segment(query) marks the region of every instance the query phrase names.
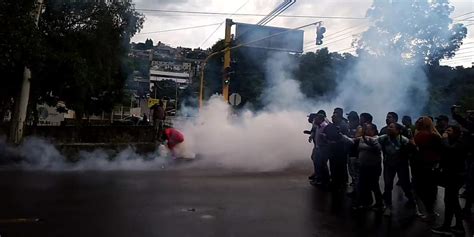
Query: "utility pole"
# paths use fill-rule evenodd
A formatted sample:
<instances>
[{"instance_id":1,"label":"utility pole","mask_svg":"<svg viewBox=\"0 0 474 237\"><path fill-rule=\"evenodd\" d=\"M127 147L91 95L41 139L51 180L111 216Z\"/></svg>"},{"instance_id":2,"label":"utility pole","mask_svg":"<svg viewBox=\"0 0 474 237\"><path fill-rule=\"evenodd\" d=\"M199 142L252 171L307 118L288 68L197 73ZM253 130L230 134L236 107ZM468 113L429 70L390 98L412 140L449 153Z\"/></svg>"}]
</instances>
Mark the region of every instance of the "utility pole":
<instances>
[{"instance_id":1,"label":"utility pole","mask_svg":"<svg viewBox=\"0 0 474 237\"><path fill-rule=\"evenodd\" d=\"M234 23L233 23L232 19L226 19L225 26L225 48L224 57L223 72L226 72L226 68L230 68L231 64L231 49L230 51L231 45L231 40L232 42L231 35L231 28ZM224 101L228 103L229 95L229 87L230 77L229 73L223 73L223 93Z\"/></svg>"},{"instance_id":2,"label":"utility pole","mask_svg":"<svg viewBox=\"0 0 474 237\"><path fill-rule=\"evenodd\" d=\"M22 86L20 96L15 101L15 112L12 118L11 125L10 136L10 140L12 143L19 144L22 139L25 125L25 121L27 116L27 110L30 92L30 88L31 70L25 65L23 76ZM43 4L43 0L36 0L36 7L34 13L33 11L36 26L38 26L40 16L42 9Z\"/></svg>"}]
</instances>

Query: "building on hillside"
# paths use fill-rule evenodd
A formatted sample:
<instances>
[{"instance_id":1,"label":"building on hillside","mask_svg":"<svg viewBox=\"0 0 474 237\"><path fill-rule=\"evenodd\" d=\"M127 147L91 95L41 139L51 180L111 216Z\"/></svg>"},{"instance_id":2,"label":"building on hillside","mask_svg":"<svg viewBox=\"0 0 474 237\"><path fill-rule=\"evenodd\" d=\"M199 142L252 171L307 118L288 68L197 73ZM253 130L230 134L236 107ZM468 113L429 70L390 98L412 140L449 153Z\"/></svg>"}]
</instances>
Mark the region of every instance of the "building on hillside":
<instances>
[{"instance_id":1,"label":"building on hillside","mask_svg":"<svg viewBox=\"0 0 474 237\"><path fill-rule=\"evenodd\" d=\"M150 72L150 91L153 87L155 82L170 80L176 82L180 90L181 89L185 89L191 82L191 80L190 73L186 72L172 72L159 70L151 69Z\"/></svg>"}]
</instances>

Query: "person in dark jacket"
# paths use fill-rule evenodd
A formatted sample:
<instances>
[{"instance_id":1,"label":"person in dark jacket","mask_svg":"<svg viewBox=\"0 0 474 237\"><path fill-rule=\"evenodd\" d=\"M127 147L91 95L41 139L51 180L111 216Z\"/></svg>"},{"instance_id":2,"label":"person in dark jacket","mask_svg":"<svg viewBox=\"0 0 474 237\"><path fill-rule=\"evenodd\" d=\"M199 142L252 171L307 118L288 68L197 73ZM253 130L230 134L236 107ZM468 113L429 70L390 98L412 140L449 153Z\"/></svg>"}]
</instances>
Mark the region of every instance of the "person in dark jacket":
<instances>
[{"instance_id":1,"label":"person in dark jacket","mask_svg":"<svg viewBox=\"0 0 474 237\"><path fill-rule=\"evenodd\" d=\"M466 189L464 195L466 199L466 203L463 211L465 215L470 216L471 214L472 203L474 202L474 121L473 114L468 114L468 117L464 117L459 114L457 110L460 107L455 105L451 107L451 114L453 119L462 126L463 132L463 139L468 147L468 153L466 161L466 166L467 174L465 182L466 184Z\"/></svg>"},{"instance_id":2,"label":"person in dark jacket","mask_svg":"<svg viewBox=\"0 0 474 237\"><path fill-rule=\"evenodd\" d=\"M445 193L444 197L445 209L444 221L442 225L432 229L432 232L440 234L464 234L463 219L462 211L460 205L458 195L460 189L463 185L465 176L465 160L467 156L467 146L461 138L461 129L457 126L448 126L444 132L442 142L443 150L440 164L442 180L445 187ZM456 223L454 227L451 227L451 223L454 216L456 219Z\"/></svg>"}]
</instances>

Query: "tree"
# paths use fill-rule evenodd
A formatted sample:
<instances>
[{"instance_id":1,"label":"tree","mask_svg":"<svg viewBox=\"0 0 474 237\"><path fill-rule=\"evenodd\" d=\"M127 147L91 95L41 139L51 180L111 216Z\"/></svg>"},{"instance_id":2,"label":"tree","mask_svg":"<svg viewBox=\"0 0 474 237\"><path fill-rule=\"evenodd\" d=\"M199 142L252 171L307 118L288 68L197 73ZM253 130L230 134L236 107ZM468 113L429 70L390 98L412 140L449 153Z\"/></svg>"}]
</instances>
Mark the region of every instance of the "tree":
<instances>
[{"instance_id":1,"label":"tree","mask_svg":"<svg viewBox=\"0 0 474 237\"><path fill-rule=\"evenodd\" d=\"M438 65L441 59L453 57L461 45L467 33L467 29L460 23L454 24L450 16L454 9L447 0L405 0L401 1L383 0L375 0L367 15L373 24L367 31L363 33L359 40L355 42L359 49L377 57L396 57L408 62L422 62L430 64Z\"/></svg>"},{"instance_id":2,"label":"tree","mask_svg":"<svg viewBox=\"0 0 474 237\"><path fill-rule=\"evenodd\" d=\"M18 94L21 85L24 67L33 65L38 61L41 54L39 50L40 41L39 32L35 24L35 20L32 13L35 7L35 0L29 0L20 1L12 0L4 0L0 2L0 22L2 22L2 27L0 27L0 72L1 76L0 97L0 123L2 123L5 112L12 109L12 102L14 97Z\"/></svg>"},{"instance_id":3,"label":"tree","mask_svg":"<svg viewBox=\"0 0 474 237\"><path fill-rule=\"evenodd\" d=\"M33 82L34 91L38 98L45 100L52 95L66 102L67 106L75 111L78 118L82 118L83 114L91 114L98 113L104 110L110 110L115 102L121 101L124 83L127 78L133 71L127 64L126 58L129 50L130 38L141 29L143 22L143 16L136 12L132 4L128 1L114 1L110 4L102 3L77 2L65 4L60 0L49 0L40 22L40 30L43 37L44 58L37 72L37 77Z\"/></svg>"}]
</instances>

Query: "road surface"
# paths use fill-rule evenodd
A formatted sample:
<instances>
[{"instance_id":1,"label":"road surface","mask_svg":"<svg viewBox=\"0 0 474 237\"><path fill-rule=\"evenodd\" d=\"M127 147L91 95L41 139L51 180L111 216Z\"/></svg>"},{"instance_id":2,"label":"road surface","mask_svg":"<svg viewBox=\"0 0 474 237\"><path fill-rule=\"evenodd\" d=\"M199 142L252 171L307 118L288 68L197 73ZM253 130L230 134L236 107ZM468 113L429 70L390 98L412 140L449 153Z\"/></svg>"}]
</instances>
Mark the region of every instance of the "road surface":
<instances>
[{"instance_id":1,"label":"road surface","mask_svg":"<svg viewBox=\"0 0 474 237\"><path fill-rule=\"evenodd\" d=\"M308 170L295 169L277 172L240 172L216 169L178 169L176 170L142 171L112 171L54 172L24 171L0 171L0 233L1 237L20 236L68 236L100 236L129 237L133 236L190 237L273 236L308 236L312 237L327 236L432 236L429 230L429 225L414 217L413 211L403 207L404 199L399 187L395 187L394 215L390 218L384 217L371 211L357 214L350 211L350 200L343 194L332 194L310 186L307 180Z\"/></svg>"}]
</instances>

